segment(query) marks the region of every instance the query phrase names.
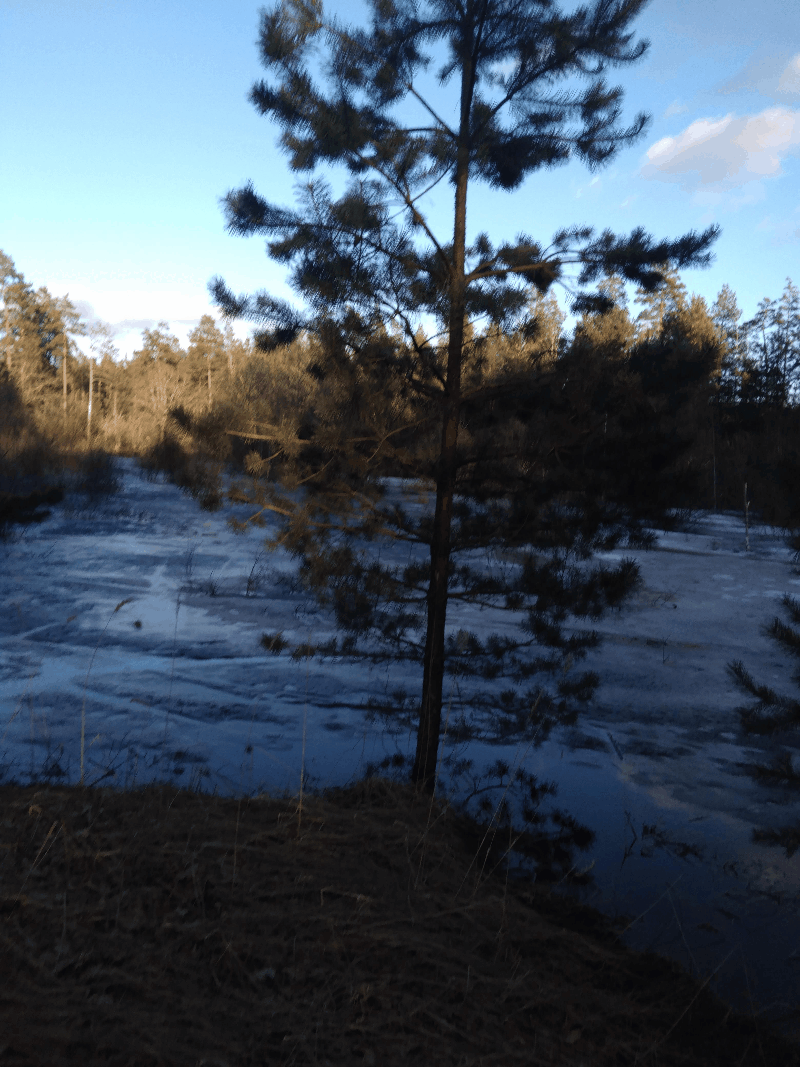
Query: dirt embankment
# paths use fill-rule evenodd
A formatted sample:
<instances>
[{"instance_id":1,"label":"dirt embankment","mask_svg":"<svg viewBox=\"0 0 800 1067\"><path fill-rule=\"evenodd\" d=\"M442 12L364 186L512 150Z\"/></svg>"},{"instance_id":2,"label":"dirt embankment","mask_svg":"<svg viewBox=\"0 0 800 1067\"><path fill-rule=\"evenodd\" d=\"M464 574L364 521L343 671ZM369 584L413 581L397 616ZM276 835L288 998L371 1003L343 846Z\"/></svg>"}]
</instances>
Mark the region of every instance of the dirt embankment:
<instances>
[{"instance_id":1,"label":"dirt embankment","mask_svg":"<svg viewBox=\"0 0 800 1067\"><path fill-rule=\"evenodd\" d=\"M800 1048L754 1020L735 1014L676 964L623 946L600 913L491 871L478 854L476 829L450 809L384 779L371 779L320 797L285 799L225 799L159 786L130 792L42 786L0 788L0 1063L11 1065L289 1065L557 1065L561 1067L800 1066Z\"/></svg>"}]
</instances>

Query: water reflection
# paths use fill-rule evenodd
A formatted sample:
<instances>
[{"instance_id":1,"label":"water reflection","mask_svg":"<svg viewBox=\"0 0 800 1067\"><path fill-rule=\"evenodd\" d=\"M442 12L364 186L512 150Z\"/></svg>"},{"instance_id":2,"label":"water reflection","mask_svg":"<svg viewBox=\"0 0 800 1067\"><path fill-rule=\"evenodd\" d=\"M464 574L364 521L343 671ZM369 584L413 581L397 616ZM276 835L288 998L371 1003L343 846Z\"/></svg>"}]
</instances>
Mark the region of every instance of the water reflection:
<instances>
[{"instance_id":1,"label":"water reflection","mask_svg":"<svg viewBox=\"0 0 800 1067\"><path fill-rule=\"evenodd\" d=\"M596 720L581 720L581 731L565 731L527 754L526 765L536 776L556 782L557 794L544 800L541 810L564 809L596 834L592 843L574 862L581 871L591 867L583 885L556 882L555 890L597 908L612 918L626 945L670 956L702 980L712 975L709 986L740 1011L761 1013L789 1034L800 1037L800 865L781 849L752 842L753 821L745 813L757 790L746 778L718 774L686 781L687 770L679 757L671 759L623 753L621 730ZM712 791L721 803L724 797L723 778L727 778L727 811L714 811L696 803ZM469 753L485 766L498 757L497 748L482 754L474 743ZM724 746L729 756L747 752L729 744ZM769 810L763 796L750 809ZM664 750L676 751L664 737Z\"/></svg>"}]
</instances>

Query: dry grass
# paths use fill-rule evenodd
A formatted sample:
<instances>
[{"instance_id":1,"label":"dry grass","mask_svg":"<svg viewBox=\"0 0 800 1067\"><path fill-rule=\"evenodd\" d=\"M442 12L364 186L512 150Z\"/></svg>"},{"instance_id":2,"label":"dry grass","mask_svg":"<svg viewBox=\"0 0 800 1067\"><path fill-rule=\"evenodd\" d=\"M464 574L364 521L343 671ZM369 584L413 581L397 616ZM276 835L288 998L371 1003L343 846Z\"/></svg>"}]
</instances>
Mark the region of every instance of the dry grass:
<instances>
[{"instance_id":1,"label":"dry grass","mask_svg":"<svg viewBox=\"0 0 800 1067\"><path fill-rule=\"evenodd\" d=\"M676 964L625 948L600 913L489 869L496 859L478 852L475 823L404 785L373 778L302 801L264 797L227 799L160 785L129 792L43 785L0 787L0 1059L4 1065L298 1065L403 1064L468 1065L725 1065L800 1065L800 1049L755 1020L736 1015Z\"/></svg>"}]
</instances>

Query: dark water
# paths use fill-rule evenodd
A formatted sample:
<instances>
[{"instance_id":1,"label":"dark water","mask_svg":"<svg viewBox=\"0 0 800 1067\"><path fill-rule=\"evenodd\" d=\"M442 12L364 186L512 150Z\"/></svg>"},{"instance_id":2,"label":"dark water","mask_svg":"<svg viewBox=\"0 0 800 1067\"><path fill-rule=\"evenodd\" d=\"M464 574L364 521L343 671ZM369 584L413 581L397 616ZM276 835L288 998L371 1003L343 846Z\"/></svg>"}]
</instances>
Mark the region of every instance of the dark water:
<instances>
[{"instance_id":1,"label":"dark water","mask_svg":"<svg viewBox=\"0 0 800 1067\"><path fill-rule=\"evenodd\" d=\"M626 916L623 941L633 948L658 952L679 962L701 980L713 974L709 986L736 1009L768 1018L782 1031L800 1040L800 858L786 856L783 849L751 842L752 822L723 813L714 813L674 798L681 772L680 760L620 760L615 751L569 747L569 734L563 741L550 740L525 758L526 768L558 785L558 795L543 802L541 811L559 807L596 832L595 842L585 851L575 851L576 868L583 870L593 863L590 886L561 886L557 889L613 917ZM670 788L655 789L636 783L646 763L675 764ZM598 720L582 721L581 733L600 742L610 732ZM773 804L776 825L792 822L793 803ZM739 787L744 797L755 788L749 779L732 777L731 788Z\"/></svg>"}]
</instances>

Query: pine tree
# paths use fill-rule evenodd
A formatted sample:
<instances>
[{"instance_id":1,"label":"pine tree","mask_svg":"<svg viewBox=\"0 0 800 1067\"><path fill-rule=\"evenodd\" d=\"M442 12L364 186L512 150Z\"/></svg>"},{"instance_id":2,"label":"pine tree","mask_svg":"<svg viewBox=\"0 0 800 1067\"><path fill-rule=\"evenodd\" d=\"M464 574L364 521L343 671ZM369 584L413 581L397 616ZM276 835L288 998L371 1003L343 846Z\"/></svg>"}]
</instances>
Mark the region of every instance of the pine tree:
<instances>
[{"instance_id":1,"label":"pine tree","mask_svg":"<svg viewBox=\"0 0 800 1067\"><path fill-rule=\"evenodd\" d=\"M769 324L772 329L772 334L769 360L777 367L781 381L785 384L785 396L787 404L797 404L800 400L800 290L787 278L785 289L777 306L773 305Z\"/></svg>"},{"instance_id":2,"label":"pine tree","mask_svg":"<svg viewBox=\"0 0 800 1067\"><path fill-rule=\"evenodd\" d=\"M561 348L563 324L567 316L560 308L554 293L550 292L545 296L539 289L535 289L526 309L530 321L536 323L538 328L535 337L529 338L524 346L528 358L538 355L545 363L553 363L558 357Z\"/></svg>"},{"instance_id":3,"label":"pine tree","mask_svg":"<svg viewBox=\"0 0 800 1067\"><path fill-rule=\"evenodd\" d=\"M736 403L741 395L741 385L745 370L746 347L744 343L745 335L739 323L742 313L733 290L726 283L720 291L711 310L711 315L723 346L723 353L716 399L718 403Z\"/></svg>"},{"instance_id":4,"label":"pine tree","mask_svg":"<svg viewBox=\"0 0 800 1067\"><path fill-rule=\"evenodd\" d=\"M68 332L82 332L78 314L66 298L55 299L44 286L36 290L20 276L4 287L4 308L5 330L4 345L5 363L24 401L32 410L42 413L48 411L57 394L60 381L59 374L64 356L65 339Z\"/></svg>"},{"instance_id":5,"label":"pine tree","mask_svg":"<svg viewBox=\"0 0 800 1067\"><path fill-rule=\"evenodd\" d=\"M146 424L154 421L158 437L163 438L171 410L180 404L185 390L185 354L177 337L169 332L169 323L160 321L155 329L144 330L142 348L135 351L127 372L128 378L132 382L140 413L139 417Z\"/></svg>"},{"instance_id":6,"label":"pine tree","mask_svg":"<svg viewBox=\"0 0 800 1067\"><path fill-rule=\"evenodd\" d=\"M612 306L602 311L587 311L581 317L575 328L574 342L583 344L598 355L614 352L621 354L627 352L633 343L636 331L628 311L628 301L623 278L618 275L611 275L601 280L598 285L598 290L612 302Z\"/></svg>"},{"instance_id":7,"label":"pine tree","mask_svg":"<svg viewBox=\"0 0 800 1067\"><path fill-rule=\"evenodd\" d=\"M187 371L195 391L199 385L205 393L205 407L210 408L212 404L212 364L216 369L224 356L225 338L211 315L203 315L197 327L189 334L189 344L187 356Z\"/></svg>"},{"instance_id":8,"label":"pine tree","mask_svg":"<svg viewBox=\"0 0 800 1067\"><path fill-rule=\"evenodd\" d=\"M788 392L777 355L772 333L768 331L776 314L772 298L766 297L759 302L756 315L744 325L748 346L748 387L744 398L750 402L765 406L782 408L785 404Z\"/></svg>"},{"instance_id":9,"label":"pine tree","mask_svg":"<svg viewBox=\"0 0 800 1067\"><path fill-rule=\"evenodd\" d=\"M86 432L87 441L91 442L103 413L104 401L114 391L117 381L115 358L120 354L113 342L113 331L107 323L97 321L88 329L91 355L82 363L80 377L81 386L85 391L86 406L85 410Z\"/></svg>"},{"instance_id":10,"label":"pine tree","mask_svg":"<svg viewBox=\"0 0 800 1067\"><path fill-rule=\"evenodd\" d=\"M66 412L66 399L68 391L68 364L75 362L75 346L72 337L85 334L86 327L68 297L53 297L45 286L35 290L16 269L11 258L0 250L0 327L2 331L0 354L25 403L49 418L53 414L48 407L54 399L58 381L60 385L62 414Z\"/></svg>"},{"instance_id":11,"label":"pine tree","mask_svg":"<svg viewBox=\"0 0 800 1067\"><path fill-rule=\"evenodd\" d=\"M237 368L250 357L253 350L252 342L250 338L243 340L236 337L230 321L226 321L223 326L224 348L229 380L233 378Z\"/></svg>"},{"instance_id":12,"label":"pine tree","mask_svg":"<svg viewBox=\"0 0 800 1067\"><path fill-rule=\"evenodd\" d=\"M641 286L636 293L634 301L644 307L636 319L636 335L638 340L645 340L659 334L666 316L684 311L686 307L687 290L678 273L676 267L667 263L660 264L663 274L663 284L656 288Z\"/></svg>"},{"instance_id":13,"label":"pine tree","mask_svg":"<svg viewBox=\"0 0 800 1067\"><path fill-rule=\"evenodd\" d=\"M619 128L622 90L607 88L603 72L640 59L648 46L626 31L645 0L600 0L569 15L536 0L432 0L424 4L375 0L369 29L351 29L325 18L318 0L289 0L261 14L260 58L274 80L255 84L250 100L283 128L281 140L296 173L338 164L351 178L339 197L316 175L303 187L297 211L269 205L249 184L224 198L230 233L268 235L270 255L292 266L292 283L309 308L303 313L265 293L237 298L219 278L209 284L216 303L230 316L246 316L260 325L256 340L265 351L288 343L304 329L311 339L307 376L320 383L317 406L277 440L284 490L266 483L252 499L287 519L276 540L300 557L302 580L335 610L349 651L358 635L373 633L423 666L413 781L434 788L446 669L495 677L505 661L516 679L551 678L520 698L510 690L489 715L507 731L564 717L594 690L595 675L572 676L569 666L598 640L592 632L564 633L568 616L594 617L629 593L637 575L631 560L615 568L581 566L596 547L647 540L613 501L592 499L581 465L562 466L560 457L575 456L598 427L581 425L561 402L551 419L546 398L568 387L558 366L533 359L522 370L485 380L486 346L501 328L534 337L538 326L526 308L535 289L544 295L570 264L580 265L579 287L613 272L654 292L665 278L658 264L703 265L718 229L655 243L641 228L622 238L583 227L561 229L546 251L527 233L495 246L485 232L467 242L467 201L474 181L512 192L531 173L578 156L594 170L641 136L648 117ZM515 642L466 632L447 637L446 618L449 601L526 610L527 637ZM434 514L416 519L400 506L382 505L387 473L435 486ZM455 81L453 118L420 92L419 77L429 62L421 50L442 41L449 51L439 74L443 87ZM387 536L428 550L399 570L355 553L353 542ZM513 577L489 576L469 565L470 554L500 547L526 549ZM424 212L424 195L446 179L454 189L452 231L441 238ZM486 441L488 408L517 436L510 454ZM608 296L581 292L573 304L574 313L608 307ZM550 85L572 75L591 79L586 91L556 93ZM396 111L401 101L420 110L404 124Z\"/></svg>"},{"instance_id":14,"label":"pine tree","mask_svg":"<svg viewBox=\"0 0 800 1067\"><path fill-rule=\"evenodd\" d=\"M743 326L748 345L747 390L743 397L751 402L778 408L786 407L800 397L800 292L787 277L787 284L779 302L766 297L759 303L756 315Z\"/></svg>"},{"instance_id":15,"label":"pine tree","mask_svg":"<svg viewBox=\"0 0 800 1067\"><path fill-rule=\"evenodd\" d=\"M618 295L611 309L583 315L561 361L569 379L564 388L577 417L585 427L596 426L595 432L586 434L581 457L586 469L583 478L607 501L615 500L640 515L647 514L650 525L666 527L675 521L674 509L697 506L705 477L705 456L698 446L707 417L713 377L721 357L720 342L703 299L695 296L665 314L658 330L637 336L626 312L620 283L606 281L604 292Z\"/></svg>"},{"instance_id":16,"label":"pine tree","mask_svg":"<svg viewBox=\"0 0 800 1067\"><path fill-rule=\"evenodd\" d=\"M2 320L3 340L2 351L4 366L10 373L12 366L12 358L11 349L13 341L13 336L11 320L11 309L7 290L10 285L21 281L22 277L16 269L12 259L0 250L0 296L2 300Z\"/></svg>"}]
</instances>

